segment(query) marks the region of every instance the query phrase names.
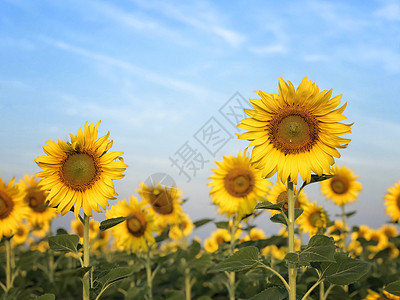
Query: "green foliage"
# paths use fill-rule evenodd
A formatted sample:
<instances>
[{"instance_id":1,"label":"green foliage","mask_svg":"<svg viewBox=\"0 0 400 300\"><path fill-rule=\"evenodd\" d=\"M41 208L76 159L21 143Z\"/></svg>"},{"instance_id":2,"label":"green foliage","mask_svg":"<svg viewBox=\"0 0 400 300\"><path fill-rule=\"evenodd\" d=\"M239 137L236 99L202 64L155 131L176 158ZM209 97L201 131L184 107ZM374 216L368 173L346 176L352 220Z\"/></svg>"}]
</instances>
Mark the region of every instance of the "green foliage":
<instances>
[{"instance_id":1,"label":"green foliage","mask_svg":"<svg viewBox=\"0 0 400 300\"><path fill-rule=\"evenodd\" d=\"M211 269L214 271L224 271L235 272L248 270L255 267L260 263L259 257L259 251L256 247L250 246L248 247L242 248L237 252L231 256L216 265Z\"/></svg>"},{"instance_id":2,"label":"green foliage","mask_svg":"<svg viewBox=\"0 0 400 300\"><path fill-rule=\"evenodd\" d=\"M286 219L287 217L288 219L288 211L286 211L286 212L274 215L270 218L271 221L275 223L280 223L286 226L287 226L287 222ZM295 220L303 213L303 209L299 208L295 208L294 214L295 216ZM286 215L286 218L285 217Z\"/></svg>"},{"instance_id":3,"label":"green foliage","mask_svg":"<svg viewBox=\"0 0 400 300\"><path fill-rule=\"evenodd\" d=\"M77 248L79 240L79 235L74 235L63 234L54 236L48 238L49 245L50 247L53 251L68 252L77 252Z\"/></svg>"},{"instance_id":4,"label":"green foliage","mask_svg":"<svg viewBox=\"0 0 400 300\"><path fill-rule=\"evenodd\" d=\"M44 294L42 295L37 297L36 300L54 300L56 299L54 294Z\"/></svg>"},{"instance_id":5,"label":"green foliage","mask_svg":"<svg viewBox=\"0 0 400 300\"><path fill-rule=\"evenodd\" d=\"M399 296L400 296L400 280L397 280L397 281L389 283L385 289L388 292L394 295Z\"/></svg>"},{"instance_id":6,"label":"green foliage","mask_svg":"<svg viewBox=\"0 0 400 300\"><path fill-rule=\"evenodd\" d=\"M100 231L103 231L113 227L125 221L131 217L129 216L125 217L122 217L107 219L101 222L100 225Z\"/></svg>"},{"instance_id":7,"label":"green foliage","mask_svg":"<svg viewBox=\"0 0 400 300\"><path fill-rule=\"evenodd\" d=\"M281 211L283 206L284 206L285 202L286 201L282 201L278 203L274 204L268 201L263 201L265 202L261 202L256 205L255 209L267 209Z\"/></svg>"}]
</instances>

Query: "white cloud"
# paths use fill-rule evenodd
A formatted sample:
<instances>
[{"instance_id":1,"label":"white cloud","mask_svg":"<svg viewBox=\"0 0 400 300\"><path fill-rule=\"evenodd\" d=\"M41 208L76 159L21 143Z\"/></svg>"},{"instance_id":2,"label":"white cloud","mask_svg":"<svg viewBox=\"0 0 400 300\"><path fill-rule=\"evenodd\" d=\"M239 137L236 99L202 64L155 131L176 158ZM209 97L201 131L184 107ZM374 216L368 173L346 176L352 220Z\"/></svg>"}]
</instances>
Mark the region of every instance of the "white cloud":
<instances>
[{"instance_id":1,"label":"white cloud","mask_svg":"<svg viewBox=\"0 0 400 300\"><path fill-rule=\"evenodd\" d=\"M384 5L379 9L375 12L375 16L391 21L400 21L400 3L397 1L386 1Z\"/></svg>"},{"instance_id":2,"label":"white cloud","mask_svg":"<svg viewBox=\"0 0 400 300\"><path fill-rule=\"evenodd\" d=\"M282 44L274 44L276 45L262 46L254 46L249 48L250 51L256 54L262 55L275 54L284 54L288 52L288 50L286 46Z\"/></svg>"},{"instance_id":3,"label":"white cloud","mask_svg":"<svg viewBox=\"0 0 400 300\"><path fill-rule=\"evenodd\" d=\"M331 59L328 55L320 54L309 54L304 56L304 60L307 62L315 62L330 61Z\"/></svg>"}]
</instances>

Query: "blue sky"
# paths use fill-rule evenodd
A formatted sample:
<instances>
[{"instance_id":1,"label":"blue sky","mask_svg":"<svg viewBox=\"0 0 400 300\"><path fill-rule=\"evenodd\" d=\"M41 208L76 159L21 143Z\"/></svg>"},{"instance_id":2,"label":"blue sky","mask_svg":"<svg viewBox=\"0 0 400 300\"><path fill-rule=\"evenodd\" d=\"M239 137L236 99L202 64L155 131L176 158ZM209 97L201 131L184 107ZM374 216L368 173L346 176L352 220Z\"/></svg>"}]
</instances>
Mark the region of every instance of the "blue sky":
<instances>
[{"instance_id":1,"label":"blue sky","mask_svg":"<svg viewBox=\"0 0 400 300\"><path fill-rule=\"evenodd\" d=\"M400 135L399 106L400 84L400 1L166 1L37 1L7 0L0 3L0 161L0 175L5 180L39 172L33 160L43 153L42 147L47 140L68 139L68 132L75 133L86 121L95 122L101 119L100 134L111 132L115 151L124 151L125 162L129 165L125 178L115 182L121 200L136 192L138 184L153 173L162 172L171 175L189 199L184 208L194 220L216 216L206 186L215 160L222 160L222 155L235 154L249 143L233 138L227 139L209 153L198 140L198 133L212 122L223 128L227 138L237 131L219 111L237 92L246 99L256 97L254 90L277 92L278 76L291 81L296 87L304 76L317 83L321 90L333 89L333 95L343 94L343 101L348 103L345 114L354 125L349 147L341 151L342 157L337 163L344 164L355 171L364 187L360 200L348 208L359 212L350 220L350 224L367 224L376 228L389 219L384 213L383 198L387 188L400 179L399 139ZM171 163L185 144L204 158L204 164L189 181ZM317 185L305 189L312 200L324 205L333 217L339 210L322 198ZM277 229L264 215L258 223L271 234ZM211 225L196 233L202 237L212 229ZM68 215L56 222L67 224L72 217ZM103 215L96 215L97 220L105 219Z\"/></svg>"}]
</instances>

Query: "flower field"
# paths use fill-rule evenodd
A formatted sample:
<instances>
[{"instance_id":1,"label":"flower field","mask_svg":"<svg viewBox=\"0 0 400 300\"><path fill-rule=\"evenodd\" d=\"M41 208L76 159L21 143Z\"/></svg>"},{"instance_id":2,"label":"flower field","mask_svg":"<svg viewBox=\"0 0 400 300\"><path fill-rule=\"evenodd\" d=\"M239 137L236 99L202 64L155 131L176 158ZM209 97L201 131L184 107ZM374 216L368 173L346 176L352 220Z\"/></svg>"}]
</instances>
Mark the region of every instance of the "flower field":
<instances>
[{"instance_id":1,"label":"flower field","mask_svg":"<svg viewBox=\"0 0 400 300\"><path fill-rule=\"evenodd\" d=\"M352 169L340 163L340 152L349 145L352 124L344 124L346 103L342 104L340 95L332 97L332 90L324 91L305 77L296 89L290 82L279 78L278 93L256 92L259 98L250 100L253 109L244 109L248 116L237 125L245 131L237 138L249 141L248 148L224 156L222 161L216 161L207 186L213 204L223 220L199 219L185 212L184 192L177 186L167 186L157 182L151 184L138 182L134 190L138 195L119 200L114 181L123 179L126 168L123 152L114 150L110 134L98 138L99 124L87 123L67 140L49 141L43 146L44 154L35 159L39 172L6 182L0 178L0 257L3 267L0 273L1 299L178 299L290 299L344 300L349 299L400 299L400 236L397 228L400 218L400 182L388 182L387 193L382 197L388 222L379 228L371 228L364 224L349 228L348 221L356 212L350 206L362 193L362 186ZM52 221L67 214L75 215L69 228L52 230ZM254 224L260 221L282 224L281 230L269 236ZM195 238L197 228L212 223L216 225L203 242ZM319 185L321 193L319 199L310 199L307 195L308 185ZM332 201L342 212L337 215L324 209L325 201ZM93 212L104 213L107 220L100 223L93 219Z\"/></svg>"}]
</instances>

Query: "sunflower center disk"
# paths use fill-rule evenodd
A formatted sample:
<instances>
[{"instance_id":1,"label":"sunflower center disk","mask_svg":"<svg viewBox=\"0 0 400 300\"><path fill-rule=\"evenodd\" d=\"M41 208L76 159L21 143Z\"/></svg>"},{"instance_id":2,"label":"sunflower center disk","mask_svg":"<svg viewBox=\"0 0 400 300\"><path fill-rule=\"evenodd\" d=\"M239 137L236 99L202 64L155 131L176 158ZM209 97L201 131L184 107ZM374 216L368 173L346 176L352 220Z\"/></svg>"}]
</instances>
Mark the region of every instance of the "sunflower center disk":
<instances>
[{"instance_id":1,"label":"sunflower center disk","mask_svg":"<svg viewBox=\"0 0 400 300\"><path fill-rule=\"evenodd\" d=\"M286 155L289 154L294 154L309 151L318 139L318 122L314 116L300 107L288 107L281 110L271 121L269 127L269 135L272 142L275 147Z\"/></svg>"},{"instance_id":2,"label":"sunflower center disk","mask_svg":"<svg viewBox=\"0 0 400 300\"><path fill-rule=\"evenodd\" d=\"M249 170L241 169L232 169L226 176L224 180L225 189L231 196L238 197L243 197L251 193L254 187L254 178L252 174Z\"/></svg>"},{"instance_id":3,"label":"sunflower center disk","mask_svg":"<svg viewBox=\"0 0 400 300\"><path fill-rule=\"evenodd\" d=\"M284 191L280 193L277 198L277 203L284 201L285 201L285 202L282 208L283 211L287 211L288 207L288 198L287 191Z\"/></svg>"},{"instance_id":4,"label":"sunflower center disk","mask_svg":"<svg viewBox=\"0 0 400 300\"><path fill-rule=\"evenodd\" d=\"M312 226L317 227L322 227L322 222L321 217L319 212L315 212L313 213L309 216L309 220L312 225Z\"/></svg>"},{"instance_id":5,"label":"sunflower center disk","mask_svg":"<svg viewBox=\"0 0 400 300\"><path fill-rule=\"evenodd\" d=\"M74 154L68 157L64 163L62 170L62 176L65 180L67 184L74 188L78 189L91 184L94 180L98 174L95 161L91 155L84 153L80 153L78 154Z\"/></svg>"},{"instance_id":6,"label":"sunflower center disk","mask_svg":"<svg viewBox=\"0 0 400 300\"><path fill-rule=\"evenodd\" d=\"M169 189L165 188L161 190L156 189L151 193L150 194L150 201L153 208L156 212L163 215L167 215L172 213L173 211L173 196L172 194L174 191L173 187Z\"/></svg>"},{"instance_id":7,"label":"sunflower center disk","mask_svg":"<svg viewBox=\"0 0 400 300\"><path fill-rule=\"evenodd\" d=\"M397 206L399 209L400 207L400 195L399 195L396 200Z\"/></svg>"},{"instance_id":8,"label":"sunflower center disk","mask_svg":"<svg viewBox=\"0 0 400 300\"><path fill-rule=\"evenodd\" d=\"M129 232L133 235L137 237L139 237L143 236L144 233L146 228L146 221L143 215L139 214L133 214L133 216L127 220L127 227Z\"/></svg>"},{"instance_id":9,"label":"sunflower center disk","mask_svg":"<svg viewBox=\"0 0 400 300\"><path fill-rule=\"evenodd\" d=\"M25 199L27 199L28 204L30 208L36 212L40 212L38 213L44 212L47 208L45 205L45 197L43 193L39 190L30 189L29 191L28 189L28 194Z\"/></svg>"},{"instance_id":10,"label":"sunflower center disk","mask_svg":"<svg viewBox=\"0 0 400 300\"><path fill-rule=\"evenodd\" d=\"M13 208L14 204L12 200L11 200L9 196L1 192L0 193L0 219L2 219L7 218L10 214Z\"/></svg>"},{"instance_id":11,"label":"sunflower center disk","mask_svg":"<svg viewBox=\"0 0 400 300\"><path fill-rule=\"evenodd\" d=\"M333 178L332 177L330 184L332 191L337 194L345 194L349 189L349 182L343 178L337 176Z\"/></svg>"}]
</instances>

